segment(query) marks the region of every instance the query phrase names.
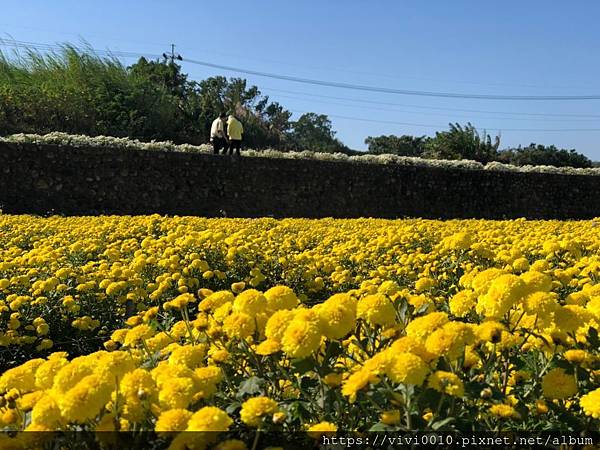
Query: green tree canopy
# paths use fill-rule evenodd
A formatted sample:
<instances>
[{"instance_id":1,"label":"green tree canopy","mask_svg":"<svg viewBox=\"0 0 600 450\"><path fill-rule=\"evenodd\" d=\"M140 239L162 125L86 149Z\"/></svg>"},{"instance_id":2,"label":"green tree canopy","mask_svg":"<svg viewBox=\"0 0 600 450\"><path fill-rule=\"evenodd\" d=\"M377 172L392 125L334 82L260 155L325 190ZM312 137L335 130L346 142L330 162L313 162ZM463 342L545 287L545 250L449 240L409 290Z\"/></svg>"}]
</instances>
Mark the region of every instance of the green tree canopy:
<instances>
[{"instance_id":1,"label":"green tree canopy","mask_svg":"<svg viewBox=\"0 0 600 450\"><path fill-rule=\"evenodd\" d=\"M345 152L349 150L346 146L341 143L335 136L330 119L326 115L313 113L304 113L297 121L293 123L293 129L291 135L292 144L299 149L308 149L315 151L332 153L337 152Z\"/></svg>"},{"instance_id":2,"label":"green tree canopy","mask_svg":"<svg viewBox=\"0 0 600 450\"><path fill-rule=\"evenodd\" d=\"M129 68L131 75L148 79L155 84L165 86L172 95L183 98L187 95L191 87L186 74L182 73L181 66L172 62L169 63L156 61L149 61L142 56L138 61Z\"/></svg>"},{"instance_id":3,"label":"green tree canopy","mask_svg":"<svg viewBox=\"0 0 600 450\"><path fill-rule=\"evenodd\" d=\"M548 146L532 143L526 147L520 147L504 150L500 152L499 157L500 161L520 166L527 165L549 165L559 167L566 167L587 168L593 166L592 161L584 155L578 152L574 149L560 149L552 145Z\"/></svg>"},{"instance_id":4,"label":"green tree canopy","mask_svg":"<svg viewBox=\"0 0 600 450\"><path fill-rule=\"evenodd\" d=\"M423 136L419 137L404 135L399 137L394 135L373 137L369 137L364 141L369 147L369 152L376 154L395 154L405 156L421 156L425 158L444 159L469 159L486 163L492 161L497 161L518 166L529 165L549 165L559 167L573 167L582 168L593 167L594 163L589 158L573 149L560 149L552 145L548 146L533 143L526 147L521 147L498 150L500 140L499 136L493 138L485 132L480 135L473 125L469 123L467 125L451 124L449 131L439 132L432 138Z\"/></svg>"},{"instance_id":5,"label":"green tree canopy","mask_svg":"<svg viewBox=\"0 0 600 450\"><path fill-rule=\"evenodd\" d=\"M484 131L481 135L471 122L464 126L451 123L449 131L437 132L435 136L426 143L424 155L429 158L440 159L466 159L478 161L484 163L497 159L498 149L500 142L500 137L496 136L493 141L491 136Z\"/></svg>"},{"instance_id":6,"label":"green tree canopy","mask_svg":"<svg viewBox=\"0 0 600 450\"><path fill-rule=\"evenodd\" d=\"M429 138L422 136L418 137L407 135L397 136L393 135L373 137L370 136L365 139L365 144L368 144L368 153L379 154L393 154L401 156L410 156L417 157L422 156L425 149L425 145Z\"/></svg>"}]
</instances>

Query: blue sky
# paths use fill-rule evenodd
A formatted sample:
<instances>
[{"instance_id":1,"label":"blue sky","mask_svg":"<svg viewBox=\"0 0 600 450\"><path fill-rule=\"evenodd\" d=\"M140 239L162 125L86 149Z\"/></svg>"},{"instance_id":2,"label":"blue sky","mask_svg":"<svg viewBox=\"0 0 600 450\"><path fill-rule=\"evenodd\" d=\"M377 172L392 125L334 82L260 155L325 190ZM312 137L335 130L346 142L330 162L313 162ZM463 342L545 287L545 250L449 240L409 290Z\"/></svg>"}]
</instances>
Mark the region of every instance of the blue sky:
<instances>
[{"instance_id":1,"label":"blue sky","mask_svg":"<svg viewBox=\"0 0 600 450\"><path fill-rule=\"evenodd\" d=\"M95 48L159 54L176 44L176 50L187 58L254 70L315 79L401 89L507 95L573 95L600 94L600 32L596 23L600 13L600 3L592 0L571 2L523 1L484 2L467 0L418 2L398 1L330 0L293 2L269 0L183 1L114 1L88 2L65 0L51 2L3 0L0 21L0 37L41 43L78 42L83 38ZM549 129L600 129L600 100L551 102L450 99L384 94L315 86L253 76L243 76L297 115L306 111L329 114L340 139L352 148L365 149L364 138L369 135L392 134L430 135L447 128L448 122L471 122L494 133L500 130L503 147L534 142L576 149L600 161L600 131L539 131ZM194 80L216 75L236 76L240 74L183 63L183 68Z\"/></svg>"}]
</instances>

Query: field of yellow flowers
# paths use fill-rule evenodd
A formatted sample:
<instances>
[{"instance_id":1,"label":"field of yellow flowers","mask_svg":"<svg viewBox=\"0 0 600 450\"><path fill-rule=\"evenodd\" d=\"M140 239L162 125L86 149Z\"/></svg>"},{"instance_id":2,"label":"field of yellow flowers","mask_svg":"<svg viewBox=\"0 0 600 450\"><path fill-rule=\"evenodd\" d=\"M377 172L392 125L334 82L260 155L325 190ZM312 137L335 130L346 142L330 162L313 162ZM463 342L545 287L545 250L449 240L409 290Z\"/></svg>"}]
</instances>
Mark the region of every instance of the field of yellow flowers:
<instances>
[{"instance_id":1,"label":"field of yellow flowers","mask_svg":"<svg viewBox=\"0 0 600 450\"><path fill-rule=\"evenodd\" d=\"M336 431L360 433L389 430L542 430L567 431L598 430L600 414L600 224L594 221L379 220L211 219L185 217L40 217L0 215L0 430L15 432L2 435L0 444L27 449L44 436L20 431L72 430L149 432L173 448L257 449L270 433L302 434L308 440ZM208 433L172 433L186 430Z\"/></svg>"}]
</instances>

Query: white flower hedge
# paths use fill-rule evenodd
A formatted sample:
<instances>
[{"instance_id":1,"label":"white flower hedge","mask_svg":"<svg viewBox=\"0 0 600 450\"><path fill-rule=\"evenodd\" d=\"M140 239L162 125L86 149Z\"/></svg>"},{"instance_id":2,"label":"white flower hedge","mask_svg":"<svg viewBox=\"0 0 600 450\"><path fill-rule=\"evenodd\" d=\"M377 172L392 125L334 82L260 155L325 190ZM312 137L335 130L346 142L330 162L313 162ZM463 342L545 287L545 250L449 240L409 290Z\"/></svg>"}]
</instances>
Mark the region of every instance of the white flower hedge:
<instances>
[{"instance_id":1,"label":"white flower hedge","mask_svg":"<svg viewBox=\"0 0 600 450\"><path fill-rule=\"evenodd\" d=\"M295 152L284 152L272 149L260 150L249 149L242 151L242 155L250 157L284 158L291 159L307 159L329 161L344 161L356 163L387 164L395 164L405 166L412 166L446 168L456 168L472 170L482 170L533 173L547 173L573 175L600 175L600 168L581 168L527 165L522 167L495 162L484 164L470 160L437 160L414 157L406 157L389 154L375 155L369 154L349 156L342 153L325 153L309 151ZM44 135L32 134L16 134L0 138L0 142L47 144L65 145L74 147L87 146L103 148L117 148L152 151L169 151L195 153L212 153L212 147L208 144L197 145L183 144L178 145L168 141L161 142L157 141L143 142L135 139L100 136L93 137L82 135L76 135L59 132L55 132Z\"/></svg>"}]
</instances>

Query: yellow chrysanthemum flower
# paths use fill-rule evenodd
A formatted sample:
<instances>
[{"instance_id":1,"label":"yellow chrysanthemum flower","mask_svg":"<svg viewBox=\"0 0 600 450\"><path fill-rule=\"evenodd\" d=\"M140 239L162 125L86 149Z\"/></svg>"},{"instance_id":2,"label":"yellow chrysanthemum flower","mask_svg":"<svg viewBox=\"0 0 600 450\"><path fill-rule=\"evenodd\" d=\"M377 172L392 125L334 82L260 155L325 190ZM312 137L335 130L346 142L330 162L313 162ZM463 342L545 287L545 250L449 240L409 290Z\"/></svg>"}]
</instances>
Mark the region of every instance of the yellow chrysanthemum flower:
<instances>
[{"instance_id":1,"label":"yellow chrysanthemum flower","mask_svg":"<svg viewBox=\"0 0 600 450\"><path fill-rule=\"evenodd\" d=\"M552 399L562 399L570 397L576 394L578 390L576 381L574 376L566 373L564 369L560 368L556 368L551 370L543 376L541 385L543 394L546 397Z\"/></svg>"},{"instance_id":2,"label":"yellow chrysanthemum flower","mask_svg":"<svg viewBox=\"0 0 600 450\"><path fill-rule=\"evenodd\" d=\"M259 427L262 423L266 416L274 414L278 409L278 403L275 401L267 397L254 397L247 400L242 404L242 408L240 412L240 417L243 423L252 427Z\"/></svg>"}]
</instances>

